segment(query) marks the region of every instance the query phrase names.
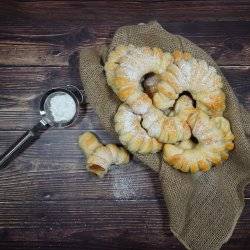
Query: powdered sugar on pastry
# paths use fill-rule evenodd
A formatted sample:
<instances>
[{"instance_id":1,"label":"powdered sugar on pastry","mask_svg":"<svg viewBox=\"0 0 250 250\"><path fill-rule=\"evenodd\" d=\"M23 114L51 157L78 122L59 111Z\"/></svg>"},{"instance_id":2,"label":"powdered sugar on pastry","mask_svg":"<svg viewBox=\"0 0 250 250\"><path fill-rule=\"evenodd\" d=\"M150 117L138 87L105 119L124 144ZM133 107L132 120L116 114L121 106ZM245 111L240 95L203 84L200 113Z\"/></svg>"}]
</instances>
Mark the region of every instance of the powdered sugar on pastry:
<instances>
[{"instance_id":1,"label":"powdered sugar on pastry","mask_svg":"<svg viewBox=\"0 0 250 250\"><path fill-rule=\"evenodd\" d=\"M212 165L217 165L228 158L228 152L234 148L234 137L231 131L229 122L222 116L225 108L225 96L222 90L222 80L216 69L203 60L194 58L190 53L178 51L171 53L164 53L160 48L138 47L130 45L127 46L118 46L111 52L105 65L105 70L108 84L124 104L119 107L114 119L116 131L122 144L131 152L145 154L159 152L165 142L163 153L164 160L170 165L184 172L208 171ZM109 163L105 157L107 149L94 156L97 164L105 166ZM185 95L186 90L192 95L194 102L190 97Z\"/></svg>"},{"instance_id":2,"label":"powdered sugar on pastry","mask_svg":"<svg viewBox=\"0 0 250 250\"><path fill-rule=\"evenodd\" d=\"M166 162L176 168L182 171L195 173L199 170L206 171L210 169L212 165L217 165L221 163L228 158L228 152L234 148L233 139L235 138L231 132L229 123L226 119L222 117L210 118L207 114L202 111L197 111L193 114L192 114L188 120L189 125L192 129L192 133L198 141L198 143L194 143L190 140L183 141L175 145L169 144L164 145L163 153L163 157Z\"/></svg>"},{"instance_id":3,"label":"powdered sugar on pastry","mask_svg":"<svg viewBox=\"0 0 250 250\"><path fill-rule=\"evenodd\" d=\"M169 66L164 74L161 75L163 84L171 86L175 91L177 95L184 91L189 91L194 99L195 99L197 104L197 108L202 110L209 115L214 116L221 116L225 108L225 96L222 90L222 86L223 86L221 78L217 73L215 68L209 65L203 60L199 60L192 57L191 56L187 57L187 53L184 53L180 51L175 51L172 55L174 59L174 63Z\"/></svg>"},{"instance_id":4,"label":"powdered sugar on pastry","mask_svg":"<svg viewBox=\"0 0 250 250\"><path fill-rule=\"evenodd\" d=\"M128 46L119 46L109 55L107 63L105 65L105 69L108 83L120 99L122 101L128 104L136 114L142 114L146 113L152 104L152 102L149 96L143 92L140 82L144 75L152 72L158 75L164 73L168 65L172 62L172 56L168 53L164 53L161 49L157 48L141 47L136 47L132 45Z\"/></svg>"},{"instance_id":5,"label":"powdered sugar on pastry","mask_svg":"<svg viewBox=\"0 0 250 250\"><path fill-rule=\"evenodd\" d=\"M158 142L155 138L151 138L147 133L141 126L141 116L134 114L131 108L125 104L121 104L114 118L115 124L115 129L119 136L119 138L122 144L127 147L129 151L134 152L138 152L142 154L154 153L160 151L162 147L162 144Z\"/></svg>"},{"instance_id":6,"label":"powdered sugar on pastry","mask_svg":"<svg viewBox=\"0 0 250 250\"><path fill-rule=\"evenodd\" d=\"M191 136L191 131L186 121L191 114L195 111L192 104L192 100L186 96L182 96L177 102L175 108L175 112L173 112L171 117L166 116L163 112L159 110L152 106L147 113L142 116L143 118L142 125L147 131L150 136L155 138L159 141L163 143L176 143L176 142L189 139Z\"/></svg>"},{"instance_id":7,"label":"powdered sugar on pastry","mask_svg":"<svg viewBox=\"0 0 250 250\"><path fill-rule=\"evenodd\" d=\"M89 132L86 132L79 136L79 143L78 141L79 146L82 150L86 156L87 160L87 162L86 167L88 171L93 173L100 177L103 177L108 171L109 167L113 164L119 165L123 164L127 164L129 161L129 155L125 149L121 147L117 147L116 145L112 144L102 145L98 140L93 133Z\"/></svg>"}]
</instances>

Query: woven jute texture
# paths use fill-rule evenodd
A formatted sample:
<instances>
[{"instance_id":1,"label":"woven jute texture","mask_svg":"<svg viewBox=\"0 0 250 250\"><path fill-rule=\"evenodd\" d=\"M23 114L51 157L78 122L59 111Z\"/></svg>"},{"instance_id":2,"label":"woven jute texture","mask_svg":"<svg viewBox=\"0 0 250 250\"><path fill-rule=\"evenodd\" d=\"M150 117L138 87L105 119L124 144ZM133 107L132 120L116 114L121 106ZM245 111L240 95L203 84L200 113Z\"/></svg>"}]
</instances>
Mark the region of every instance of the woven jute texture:
<instances>
[{"instance_id":1,"label":"woven jute texture","mask_svg":"<svg viewBox=\"0 0 250 250\"><path fill-rule=\"evenodd\" d=\"M226 94L226 109L224 116L230 120L232 130L235 136L235 148L230 154L230 158L221 166L215 167L205 173L199 173L195 174L183 173L163 163L161 154L153 154L146 156L136 154L135 157L139 158L142 162L155 171L159 173L159 177L162 185L162 189L167 208L169 212L169 221L171 229L174 234L184 245L188 249L219 249L230 237L244 206L244 198L243 191L245 186L250 180L250 144L249 140L250 128L250 115L244 108L239 105L238 101L226 79L223 77L224 85L224 90ZM171 52L176 49L191 52L194 57L206 60L211 65L217 68L218 72L223 76L213 59L200 48L188 40L181 36L171 34L165 30L156 22L122 27L117 30L109 47L97 48L87 48L80 51L80 73L87 99L90 104L95 110L106 130L116 136L114 128L113 118L120 104L119 100L108 86L106 80L103 66L107 58L108 52L118 45L128 45L158 47L166 51Z\"/></svg>"}]
</instances>

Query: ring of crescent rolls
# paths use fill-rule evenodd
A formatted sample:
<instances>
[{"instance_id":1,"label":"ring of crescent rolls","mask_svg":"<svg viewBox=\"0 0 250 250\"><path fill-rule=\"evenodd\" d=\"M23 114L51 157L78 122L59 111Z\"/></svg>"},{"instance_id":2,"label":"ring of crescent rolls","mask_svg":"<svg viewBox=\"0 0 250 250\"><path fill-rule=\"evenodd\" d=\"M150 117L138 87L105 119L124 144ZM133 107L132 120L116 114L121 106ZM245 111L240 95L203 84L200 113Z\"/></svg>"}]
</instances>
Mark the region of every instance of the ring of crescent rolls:
<instances>
[{"instance_id":1,"label":"ring of crescent rolls","mask_svg":"<svg viewBox=\"0 0 250 250\"><path fill-rule=\"evenodd\" d=\"M123 145L127 147L130 152L137 152L142 154L155 153L162 149L162 144L158 142L155 138L150 137L146 131L141 125L141 116L133 113L131 108L127 104L122 104L118 109L117 113L116 113L114 118L115 124L115 130L119 135L119 139Z\"/></svg>"},{"instance_id":2,"label":"ring of crescent rolls","mask_svg":"<svg viewBox=\"0 0 250 250\"><path fill-rule=\"evenodd\" d=\"M105 70L108 84L123 103L119 108L114 118L115 128L121 142L131 152L145 154L159 152L163 147L163 158L170 165L184 172L195 172L199 170L206 171L210 169L212 165L217 165L228 158L228 152L234 148L234 137L231 132L229 122L222 116L225 108L225 95L222 90L223 84L221 78L214 67L208 65L205 61L193 58L190 53L178 51L172 53L164 52L158 48L128 46L117 46L109 55L105 66ZM144 89L141 83L144 76L153 73L153 77L144 81ZM195 101L195 108L191 98L182 93L189 92ZM191 139L192 134L199 142L195 144Z\"/></svg>"},{"instance_id":3,"label":"ring of crescent rolls","mask_svg":"<svg viewBox=\"0 0 250 250\"><path fill-rule=\"evenodd\" d=\"M170 53L164 53L161 49L157 48L141 47L136 47L132 45L126 46L119 46L109 54L108 59L105 65L105 70L108 84L113 90L122 102L127 103L132 109L134 113L139 114L145 114L152 105L152 101L150 97L144 92L140 82L143 76L147 74L152 72L159 76L165 72L168 66L172 63L173 59Z\"/></svg>"},{"instance_id":4,"label":"ring of crescent rolls","mask_svg":"<svg viewBox=\"0 0 250 250\"><path fill-rule=\"evenodd\" d=\"M163 150L163 157L165 161L177 169L179 169L184 172L188 172L189 171L193 173L197 172L199 170L206 171L210 169L212 165L216 165L221 164L223 160L228 160L228 152L234 148L234 144L233 142L234 137L230 129L230 125L228 121L223 117L216 117L210 118L207 114L200 110L196 112L189 117L188 122L192 129L192 132L199 142L198 144L193 143L190 139L178 143L174 145L172 144L165 144Z\"/></svg>"}]
</instances>

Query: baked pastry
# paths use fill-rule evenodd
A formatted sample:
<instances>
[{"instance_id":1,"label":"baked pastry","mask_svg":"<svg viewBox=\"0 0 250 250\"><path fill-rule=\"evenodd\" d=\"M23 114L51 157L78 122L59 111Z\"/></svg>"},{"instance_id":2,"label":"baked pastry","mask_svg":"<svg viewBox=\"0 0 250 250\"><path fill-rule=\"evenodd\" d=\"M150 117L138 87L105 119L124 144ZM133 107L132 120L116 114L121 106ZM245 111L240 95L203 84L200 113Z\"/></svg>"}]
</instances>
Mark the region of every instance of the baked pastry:
<instances>
[{"instance_id":1,"label":"baked pastry","mask_svg":"<svg viewBox=\"0 0 250 250\"><path fill-rule=\"evenodd\" d=\"M221 78L217 73L215 68L209 65L204 61L193 58L190 53L178 51L174 51L170 60L174 63L170 63L165 72L161 74L149 76L144 83L145 91L151 98L155 107L164 111L173 106L180 93L184 91L189 91L197 102L197 107L212 116L222 116L225 106L225 96L222 90L222 83Z\"/></svg>"},{"instance_id":2,"label":"baked pastry","mask_svg":"<svg viewBox=\"0 0 250 250\"><path fill-rule=\"evenodd\" d=\"M166 69L173 59L170 53L164 53L161 49L157 48L141 47L136 47L132 45L126 46L119 46L114 49L108 56L108 60L105 65L105 70L108 84L113 90L117 95L121 101L127 103L132 109L134 113L139 114L145 114L149 109L152 105L152 101L150 97L143 91L143 87L141 85L141 81L144 76L149 73L154 73L155 75L159 75L165 72Z\"/></svg>"},{"instance_id":3,"label":"baked pastry","mask_svg":"<svg viewBox=\"0 0 250 250\"><path fill-rule=\"evenodd\" d=\"M178 100L176 100L173 111L170 111L169 116L169 117L176 116L183 121L187 121L190 115L194 113L196 110L196 108L194 108L193 101L190 97L186 95L183 95L179 97Z\"/></svg>"},{"instance_id":4,"label":"baked pastry","mask_svg":"<svg viewBox=\"0 0 250 250\"><path fill-rule=\"evenodd\" d=\"M85 133L79 136L79 145L82 150L86 156L87 158L87 162L86 166L87 170L95 174L100 177L103 177L107 172L110 166L110 165L115 164L117 165L126 164L129 162L129 155L125 149L121 147L117 147L116 145L112 144L102 145L98 140L93 133L89 132L85 132Z\"/></svg>"},{"instance_id":5,"label":"baked pastry","mask_svg":"<svg viewBox=\"0 0 250 250\"><path fill-rule=\"evenodd\" d=\"M189 139L191 136L191 131L189 126L186 121L191 114L196 111L193 106L191 98L186 96L182 96L177 102L175 106L175 110L171 114L171 116L166 116L163 112L156 108L152 106L146 114L142 115L143 120L142 125L147 131L149 136L156 138L159 142L166 143L176 143L176 142Z\"/></svg>"},{"instance_id":6,"label":"baked pastry","mask_svg":"<svg viewBox=\"0 0 250 250\"><path fill-rule=\"evenodd\" d=\"M225 96L222 90L223 85L221 77L214 67L208 65L204 60L196 59L188 52L175 51L171 53L164 53L160 48L138 47L131 45L125 46L121 45L115 48L109 55L105 66L105 70L108 84L123 103L119 108L114 118L116 131L122 144L131 152L145 154L158 152L163 148L163 157L167 163L184 172L207 171L213 165L217 165L228 158L228 152L234 148L234 137L231 131L229 122L222 117L225 106Z\"/></svg>"},{"instance_id":7,"label":"baked pastry","mask_svg":"<svg viewBox=\"0 0 250 250\"><path fill-rule=\"evenodd\" d=\"M206 171L210 169L212 165L217 165L222 163L222 161L228 159L228 152L234 148L234 142L233 144L234 137L230 129L230 125L228 121L223 117L218 117L210 118L205 112L201 111L197 111L188 118L188 123L192 130L192 133L198 142L194 142L191 140L185 140L174 145L170 144L165 144L163 150L163 158L167 163L175 168L180 170L184 172L190 172L194 173L199 170Z\"/></svg>"},{"instance_id":8,"label":"baked pastry","mask_svg":"<svg viewBox=\"0 0 250 250\"><path fill-rule=\"evenodd\" d=\"M209 115L214 116L222 116L223 112L225 108L225 95L222 89L223 84L221 78L217 73L215 68L207 64L204 60L200 60L193 58L190 54L179 51L175 51L172 55L174 59L174 63L170 64L166 70L165 74L161 74L161 85L166 87L158 88L159 96L167 96L167 98L174 98L173 90L176 94L180 94L184 91L189 91L196 102L196 107L204 111ZM159 103L161 100L164 104L164 99L159 99ZM169 90L167 93L165 90L167 87ZM158 106L160 109L162 107L159 105ZM164 106L162 108L166 107Z\"/></svg>"},{"instance_id":9,"label":"baked pastry","mask_svg":"<svg viewBox=\"0 0 250 250\"><path fill-rule=\"evenodd\" d=\"M127 147L130 152L135 153L137 152L142 154L155 153L162 149L162 144L157 141L156 139L149 136L146 131L141 125L141 121L142 119L140 115L134 114L131 108L125 104L120 105L114 118L115 124L115 129L119 136L119 139L124 146Z\"/></svg>"}]
</instances>

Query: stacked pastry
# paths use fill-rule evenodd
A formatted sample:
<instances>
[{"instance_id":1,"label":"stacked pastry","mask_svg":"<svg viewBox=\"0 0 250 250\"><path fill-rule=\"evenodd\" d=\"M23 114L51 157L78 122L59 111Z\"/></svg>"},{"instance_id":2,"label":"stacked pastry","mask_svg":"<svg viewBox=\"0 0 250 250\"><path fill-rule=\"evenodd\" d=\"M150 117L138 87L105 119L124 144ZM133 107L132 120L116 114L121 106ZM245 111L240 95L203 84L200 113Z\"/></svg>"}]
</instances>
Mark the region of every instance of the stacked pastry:
<instances>
[{"instance_id":1,"label":"stacked pastry","mask_svg":"<svg viewBox=\"0 0 250 250\"><path fill-rule=\"evenodd\" d=\"M163 159L170 165L184 172L208 171L213 165L218 165L228 158L228 152L234 148L234 137L231 131L229 121L222 116L225 108L225 96L222 89L223 85L221 78L214 67L208 65L205 61L194 58L190 53L178 51L172 53L164 52L160 48L138 47L131 45L117 47L111 52L105 65L105 70L108 84L122 102L114 118L115 129L119 136L120 142L132 153L148 154L158 152L163 149Z\"/></svg>"},{"instance_id":2,"label":"stacked pastry","mask_svg":"<svg viewBox=\"0 0 250 250\"><path fill-rule=\"evenodd\" d=\"M217 165L228 158L228 151L232 150L234 146L233 142L234 137L230 129L230 123L222 116L225 108L225 96L222 90L223 85L221 78L214 67L208 65L205 61L196 59L186 52L176 51L171 54L158 48L136 47L130 45L118 47L110 53L105 69L108 83L113 90L124 104L120 106L114 118L116 131L119 135L121 143L131 152L145 154L158 152L163 146L163 158L170 165L185 172L195 172L199 170L206 171L210 169L212 165ZM142 83L142 78L150 73L151 77Z\"/></svg>"}]
</instances>

